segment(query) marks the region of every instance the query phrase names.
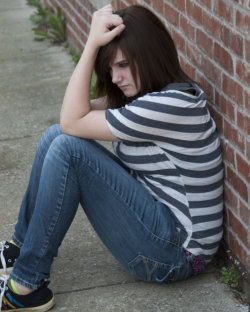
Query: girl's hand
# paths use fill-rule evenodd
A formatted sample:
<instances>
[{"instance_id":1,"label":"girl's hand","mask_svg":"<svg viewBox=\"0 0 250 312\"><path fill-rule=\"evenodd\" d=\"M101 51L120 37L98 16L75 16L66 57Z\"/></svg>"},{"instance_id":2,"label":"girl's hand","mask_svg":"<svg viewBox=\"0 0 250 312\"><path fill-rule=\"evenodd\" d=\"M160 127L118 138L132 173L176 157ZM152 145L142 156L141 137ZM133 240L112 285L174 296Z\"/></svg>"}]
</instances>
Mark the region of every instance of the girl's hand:
<instances>
[{"instance_id":1,"label":"girl's hand","mask_svg":"<svg viewBox=\"0 0 250 312\"><path fill-rule=\"evenodd\" d=\"M94 13L92 19L90 31L88 39L87 44L89 44L95 48L99 48L109 43L125 29L122 18L118 15L113 13L114 11L113 7L110 4L95 12Z\"/></svg>"}]
</instances>

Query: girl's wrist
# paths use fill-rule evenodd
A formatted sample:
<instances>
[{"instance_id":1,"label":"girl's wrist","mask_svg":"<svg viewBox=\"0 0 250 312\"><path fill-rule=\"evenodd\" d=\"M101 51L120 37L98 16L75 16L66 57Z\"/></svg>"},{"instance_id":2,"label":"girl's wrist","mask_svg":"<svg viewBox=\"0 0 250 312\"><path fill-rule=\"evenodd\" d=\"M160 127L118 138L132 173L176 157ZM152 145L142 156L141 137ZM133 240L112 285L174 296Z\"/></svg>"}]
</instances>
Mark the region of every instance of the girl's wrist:
<instances>
[{"instance_id":1,"label":"girl's wrist","mask_svg":"<svg viewBox=\"0 0 250 312\"><path fill-rule=\"evenodd\" d=\"M85 44L85 49L89 49L88 50L93 52L96 53L99 51L100 46L97 45L96 42L92 41L91 39L87 39L86 46Z\"/></svg>"}]
</instances>

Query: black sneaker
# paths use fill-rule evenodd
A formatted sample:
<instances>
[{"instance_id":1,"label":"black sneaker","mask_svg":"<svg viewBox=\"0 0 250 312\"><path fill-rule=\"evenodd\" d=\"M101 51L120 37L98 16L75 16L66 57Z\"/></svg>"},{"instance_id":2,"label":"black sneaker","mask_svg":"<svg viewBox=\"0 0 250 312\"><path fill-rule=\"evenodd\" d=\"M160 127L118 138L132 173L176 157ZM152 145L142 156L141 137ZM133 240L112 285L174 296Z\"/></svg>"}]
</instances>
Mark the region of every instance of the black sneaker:
<instances>
[{"instance_id":1,"label":"black sneaker","mask_svg":"<svg viewBox=\"0 0 250 312\"><path fill-rule=\"evenodd\" d=\"M0 288L1 292L0 297L1 310L2 311L17 311L21 312L30 311L39 311L41 312L50 310L54 305L54 296L51 290L47 287L48 283L44 283L41 287L32 293L28 295L18 295L13 292L7 284L8 276L6 275L0 277Z\"/></svg>"},{"instance_id":2,"label":"black sneaker","mask_svg":"<svg viewBox=\"0 0 250 312\"><path fill-rule=\"evenodd\" d=\"M0 275L5 274L10 274L11 271L13 267L14 263L18 257L20 252L20 248L19 248L15 245L11 243L6 241L2 241L1 243L0 241Z\"/></svg>"}]
</instances>

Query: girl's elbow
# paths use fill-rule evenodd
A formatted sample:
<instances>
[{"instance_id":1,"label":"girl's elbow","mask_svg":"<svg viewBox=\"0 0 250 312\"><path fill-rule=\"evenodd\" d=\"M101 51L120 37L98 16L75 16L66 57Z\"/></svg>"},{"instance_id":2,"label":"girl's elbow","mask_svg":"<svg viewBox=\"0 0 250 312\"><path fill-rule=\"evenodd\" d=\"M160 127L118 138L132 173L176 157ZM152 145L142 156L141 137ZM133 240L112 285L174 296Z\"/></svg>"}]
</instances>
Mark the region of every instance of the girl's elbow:
<instances>
[{"instance_id":1,"label":"girl's elbow","mask_svg":"<svg viewBox=\"0 0 250 312\"><path fill-rule=\"evenodd\" d=\"M69 124L63 120L61 118L60 123L60 127L61 131L65 134L71 134L71 128Z\"/></svg>"}]
</instances>

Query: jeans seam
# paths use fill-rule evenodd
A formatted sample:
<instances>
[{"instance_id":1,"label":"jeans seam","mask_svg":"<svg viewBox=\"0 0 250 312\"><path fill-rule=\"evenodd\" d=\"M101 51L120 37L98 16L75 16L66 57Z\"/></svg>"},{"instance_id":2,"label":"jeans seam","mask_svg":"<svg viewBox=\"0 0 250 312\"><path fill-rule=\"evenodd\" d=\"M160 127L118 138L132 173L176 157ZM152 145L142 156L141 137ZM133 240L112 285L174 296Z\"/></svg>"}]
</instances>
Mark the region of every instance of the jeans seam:
<instances>
[{"instance_id":1,"label":"jeans seam","mask_svg":"<svg viewBox=\"0 0 250 312\"><path fill-rule=\"evenodd\" d=\"M68 175L70 164L70 159L71 157L70 156L67 162L67 166L65 166L64 174L61 181L60 182L60 190L59 188L60 193L58 195L57 206L56 204L55 214L50 223L50 225L46 234L47 234L45 238L44 239L43 245L41 249L41 252L42 254L37 261L35 267L37 267L38 263L40 260L40 259L44 254L49 244L50 239L49 239L52 235L59 218L62 208L63 200L65 192L65 187Z\"/></svg>"},{"instance_id":2,"label":"jeans seam","mask_svg":"<svg viewBox=\"0 0 250 312\"><path fill-rule=\"evenodd\" d=\"M41 259L44 255L46 250L47 249L54 230L59 218L61 212L63 200L65 192L65 187L69 169L70 158L67 162L67 166L65 166L64 174L61 181L60 182L60 186L64 185L63 186L63 191L60 187L60 194L59 192L58 197L57 204L55 210L55 214L52 219L49 226L43 241L42 246L40 250L39 256L37 258L32 267L32 270L34 273ZM39 277L38 273L36 273L38 281Z\"/></svg>"},{"instance_id":3,"label":"jeans seam","mask_svg":"<svg viewBox=\"0 0 250 312\"><path fill-rule=\"evenodd\" d=\"M42 283L37 284L33 284L22 279L12 272L10 276L10 278L11 278L18 283L19 283L24 286L30 288L34 290L38 289L41 284Z\"/></svg>"},{"instance_id":4,"label":"jeans seam","mask_svg":"<svg viewBox=\"0 0 250 312\"><path fill-rule=\"evenodd\" d=\"M12 240L20 249L22 247L22 243L17 239L15 235L12 236Z\"/></svg>"}]
</instances>

